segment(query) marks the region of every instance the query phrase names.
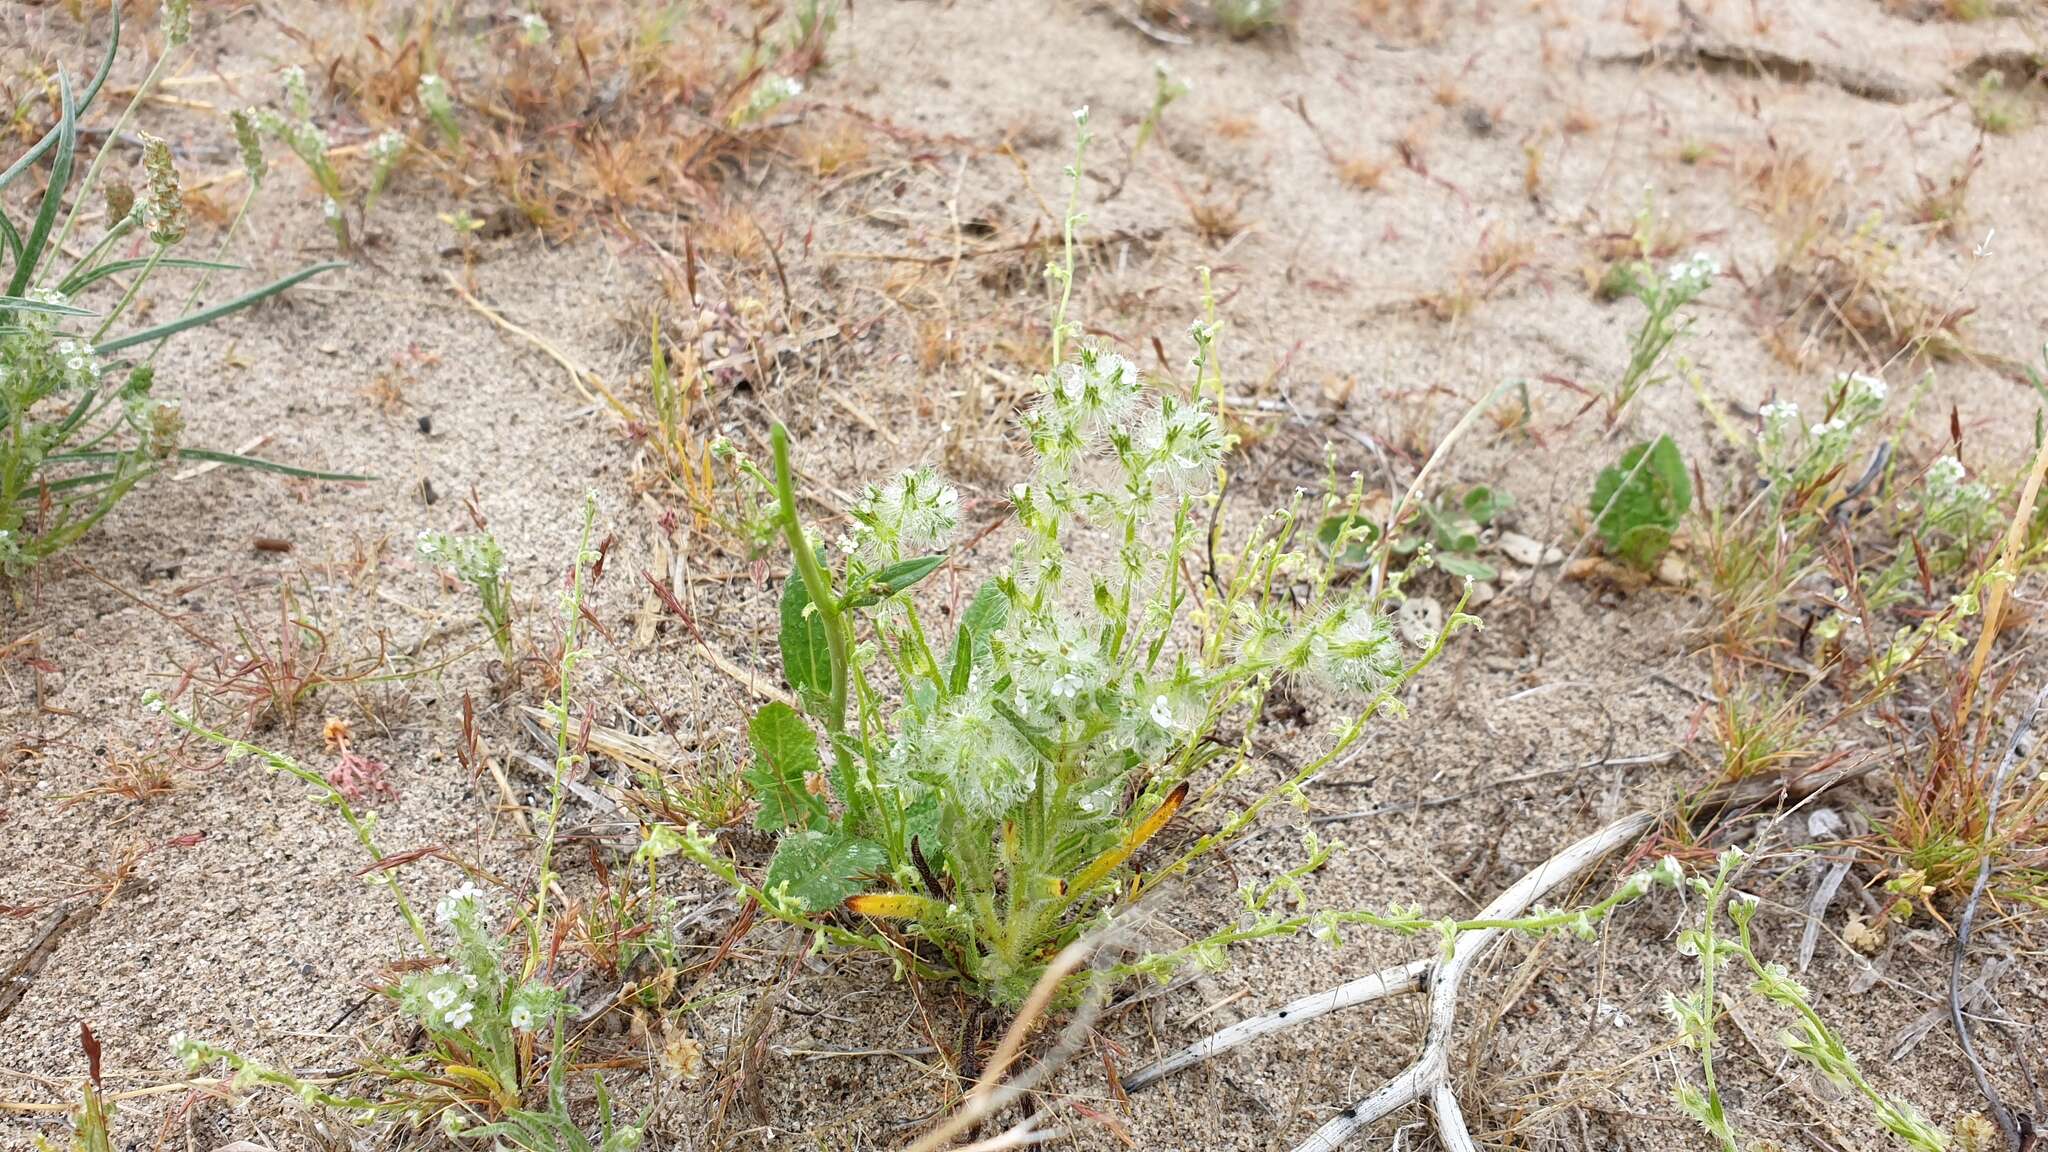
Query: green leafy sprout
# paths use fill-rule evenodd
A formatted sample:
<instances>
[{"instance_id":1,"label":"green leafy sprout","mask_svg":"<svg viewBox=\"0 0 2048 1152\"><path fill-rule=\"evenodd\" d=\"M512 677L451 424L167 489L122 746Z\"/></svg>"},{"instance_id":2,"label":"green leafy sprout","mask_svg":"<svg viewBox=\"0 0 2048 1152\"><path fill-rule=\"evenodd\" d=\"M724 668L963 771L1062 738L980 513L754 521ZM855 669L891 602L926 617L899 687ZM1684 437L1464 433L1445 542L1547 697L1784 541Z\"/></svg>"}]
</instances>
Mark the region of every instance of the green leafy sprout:
<instances>
[{"instance_id":1,"label":"green leafy sprout","mask_svg":"<svg viewBox=\"0 0 2048 1152\"><path fill-rule=\"evenodd\" d=\"M1763 962L1756 954L1751 926L1758 904L1755 897L1733 888L1733 878L1746 856L1738 847L1722 851L1713 878L1693 877L1688 883L1706 899L1699 926L1680 933L1678 951L1697 960L1700 982L1691 993L1667 995L1666 1010L1674 1022L1681 1044L1699 1055L1700 1082L1681 1081L1675 1091L1677 1103L1725 1152L1739 1152L1742 1147L1720 1092L1715 1065L1716 1026L1723 1007L1717 981L1731 961L1739 961L1753 979L1751 990L1768 1002L1792 1013L1793 1025L1778 1037L1787 1051L1827 1079L1835 1088L1859 1096L1881 1126L1915 1152L1943 1152L1949 1145L1948 1137L1923 1118L1909 1102L1882 1093L1869 1083L1846 1046L1813 1008L1810 995L1782 964ZM1723 913L1738 931L1732 938L1721 933Z\"/></svg>"},{"instance_id":2,"label":"green leafy sprout","mask_svg":"<svg viewBox=\"0 0 2048 1152\"><path fill-rule=\"evenodd\" d=\"M417 546L418 553L430 562L450 566L459 579L470 586L478 597L480 620L485 624L502 659L509 662L514 658L512 627L512 605L509 575L503 551L495 537L486 531L458 534L430 531L420 534Z\"/></svg>"},{"instance_id":3,"label":"green leafy sprout","mask_svg":"<svg viewBox=\"0 0 2048 1152\"><path fill-rule=\"evenodd\" d=\"M1596 529L1608 554L1644 570L1654 567L1668 550L1692 503L1693 489L1691 478L1674 440L1662 434L1656 440L1635 445L1624 452L1617 463L1603 469L1596 478L1589 505Z\"/></svg>"}]
</instances>

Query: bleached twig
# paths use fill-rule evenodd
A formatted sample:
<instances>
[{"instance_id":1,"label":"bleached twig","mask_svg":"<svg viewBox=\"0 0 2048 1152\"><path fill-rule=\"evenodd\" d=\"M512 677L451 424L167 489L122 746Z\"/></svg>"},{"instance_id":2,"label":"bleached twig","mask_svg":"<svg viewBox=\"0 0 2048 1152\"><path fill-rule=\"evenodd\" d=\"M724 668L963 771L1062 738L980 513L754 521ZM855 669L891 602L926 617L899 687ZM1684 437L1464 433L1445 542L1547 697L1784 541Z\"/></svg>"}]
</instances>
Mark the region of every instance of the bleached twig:
<instances>
[{"instance_id":1,"label":"bleached twig","mask_svg":"<svg viewBox=\"0 0 2048 1152\"><path fill-rule=\"evenodd\" d=\"M1428 1025L1421 1055L1376 1092L1336 1115L1296 1148L1295 1152L1332 1152L1358 1131L1408 1104L1426 1100L1433 1109L1440 1142L1450 1152L1476 1152L1450 1079L1449 1054L1461 978L1498 938L1501 930L1487 927L1459 935L1448 955L1395 967L1297 1001L1275 1012L1236 1024L1133 1074L1123 1082L1127 1091L1136 1091L1241 1044L1337 1010L1407 992L1427 991L1430 997ZM1638 812L1618 820L1564 849L1503 891L1477 919L1504 920L1522 916L1537 900L1575 877L1609 853L1641 836L1655 822L1652 813Z\"/></svg>"},{"instance_id":2,"label":"bleached twig","mask_svg":"<svg viewBox=\"0 0 2048 1152\"><path fill-rule=\"evenodd\" d=\"M1122 1084L1126 1092L1137 1093L1165 1078L1246 1043L1321 1016L1392 996L1424 990L1434 960L1416 960L1295 1000L1281 1009L1231 1025L1123 1079Z\"/></svg>"}]
</instances>

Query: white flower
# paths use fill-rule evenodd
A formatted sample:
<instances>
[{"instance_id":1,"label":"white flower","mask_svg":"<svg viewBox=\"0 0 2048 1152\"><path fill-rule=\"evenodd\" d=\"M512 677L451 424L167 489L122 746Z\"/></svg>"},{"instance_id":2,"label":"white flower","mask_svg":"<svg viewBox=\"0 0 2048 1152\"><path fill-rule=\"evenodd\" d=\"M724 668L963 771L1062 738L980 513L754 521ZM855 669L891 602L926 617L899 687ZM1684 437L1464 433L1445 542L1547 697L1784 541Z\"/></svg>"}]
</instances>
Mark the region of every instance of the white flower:
<instances>
[{"instance_id":1,"label":"white flower","mask_svg":"<svg viewBox=\"0 0 2048 1152\"><path fill-rule=\"evenodd\" d=\"M472 882L466 881L442 899L437 906L437 922L448 923L466 913L472 913L483 905L484 892Z\"/></svg>"},{"instance_id":2,"label":"white flower","mask_svg":"<svg viewBox=\"0 0 2048 1152\"><path fill-rule=\"evenodd\" d=\"M1395 637L1393 621L1364 604L1346 603L1308 626L1306 634L1298 637L1292 646L1297 654L1289 658L1289 664L1303 665L1334 688L1374 696L1405 671L1400 641Z\"/></svg>"},{"instance_id":3,"label":"white flower","mask_svg":"<svg viewBox=\"0 0 2048 1152\"><path fill-rule=\"evenodd\" d=\"M1161 728L1171 731L1179 729L1170 698L1163 693L1154 697L1149 713L1152 723Z\"/></svg>"},{"instance_id":4,"label":"white flower","mask_svg":"<svg viewBox=\"0 0 2048 1152\"><path fill-rule=\"evenodd\" d=\"M1881 405L1888 397L1888 384L1881 378L1861 373L1851 373L1846 377L1852 400L1865 400Z\"/></svg>"},{"instance_id":5,"label":"white flower","mask_svg":"<svg viewBox=\"0 0 2048 1152\"><path fill-rule=\"evenodd\" d=\"M1162 397L1160 407L1146 420L1137 437L1138 445L1169 484L1178 487L1213 473L1226 447L1226 438L1214 415L1201 403L1179 403L1171 397Z\"/></svg>"},{"instance_id":6,"label":"white flower","mask_svg":"<svg viewBox=\"0 0 2048 1152\"><path fill-rule=\"evenodd\" d=\"M429 990L426 997L429 1004L436 1010L445 1011L455 1002L457 994L453 987L443 984Z\"/></svg>"},{"instance_id":7,"label":"white flower","mask_svg":"<svg viewBox=\"0 0 2048 1152\"><path fill-rule=\"evenodd\" d=\"M1662 886L1677 890L1684 877L1683 867L1675 857L1666 854L1650 872L1653 881Z\"/></svg>"},{"instance_id":8,"label":"white flower","mask_svg":"<svg viewBox=\"0 0 2048 1152\"><path fill-rule=\"evenodd\" d=\"M473 1017L473 1004L468 1001L464 1001L445 1011L444 1022L448 1027L458 1029L466 1027Z\"/></svg>"},{"instance_id":9,"label":"white flower","mask_svg":"<svg viewBox=\"0 0 2048 1152\"><path fill-rule=\"evenodd\" d=\"M1938 457L1928 468L1926 478L1929 488L1939 493L1951 490L1961 482L1966 473L1965 467L1959 459L1951 455Z\"/></svg>"},{"instance_id":10,"label":"white flower","mask_svg":"<svg viewBox=\"0 0 2048 1152\"><path fill-rule=\"evenodd\" d=\"M910 555L927 554L945 549L961 519L958 490L945 482L929 465L906 470L882 485L869 485L851 512L857 525L841 544L871 563L884 563Z\"/></svg>"},{"instance_id":11,"label":"white flower","mask_svg":"<svg viewBox=\"0 0 2048 1152\"><path fill-rule=\"evenodd\" d=\"M403 151L407 141L403 134L394 130L387 130L372 140L368 150L373 163L379 166L389 166Z\"/></svg>"},{"instance_id":12,"label":"white flower","mask_svg":"<svg viewBox=\"0 0 2048 1152\"><path fill-rule=\"evenodd\" d=\"M1675 286L1694 292L1702 290L1710 280L1721 272L1720 265L1712 256L1704 252L1696 252L1689 259L1675 263L1667 269L1667 279Z\"/></svg>"},{"instance_id":13,"label":"white flower","mask_svg":"<svg viewBox=\"0 0 2048 1152\"><path fill-rule=\"evenodd\" d=\"M539 13L527 12L519 16L522 42L529 46L538 46L548 43L551 38L551 30L546 20Z\"/></svg>"},{"instance_id":14,"label":"white flower","mask_svg":"<svg viewBox=\"0 0 2048 1152\"><path fill-rule=\"evenodd\" d=\"M526 1004L515 1004L511 1009L509 1015L509 1022L514 1029L520 1031L531 1031L534 1024L533 1010Z\"/></svg>"}]
</instances>

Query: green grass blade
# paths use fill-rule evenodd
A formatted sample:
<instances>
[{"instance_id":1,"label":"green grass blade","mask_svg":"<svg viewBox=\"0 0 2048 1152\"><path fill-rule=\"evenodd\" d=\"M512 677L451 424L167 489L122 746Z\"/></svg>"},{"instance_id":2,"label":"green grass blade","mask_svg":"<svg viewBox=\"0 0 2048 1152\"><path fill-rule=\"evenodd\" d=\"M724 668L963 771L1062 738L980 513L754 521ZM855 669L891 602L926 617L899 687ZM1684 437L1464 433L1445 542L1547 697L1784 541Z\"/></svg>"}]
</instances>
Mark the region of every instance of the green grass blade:
<instances>
[{"instance_id":1,"label":"green grass blade","mask_svg":"<svg viewBox=\"0 0 2048 1152\"><path fill-rule=\"evenodd\" d=\"M120 4L111 4L112 24L109 42L99 69L83 92L75 112L80 115L89 110L110 73L117 53L120 37ZM62 123L51 129L33 146L0 175L0 189L3 189L61 139Z\"/></svg>"},{"instance_id":2,"label":"green grass blade","mask_svg":"<svg viewBox=\"0 0 2048 1152\"><path fill-rule=\"evenodd\" d=\"M58 75L60 106L57 145L49 183L40 209L20 252L5 296L20 296L28 286L38 264L70 179L76 147L76 112L68 77L60 68Z\"/></svg>"},{"instance_id":3,"label":"green grass blade","mask_svg":"<svg viewBox=\"0 0 2048 1152\"><path fill-rule=\"evenodd\" d=\"M15 296L0 295L0 310L7 310L38 313L71 317L91 317L97 315L92 310Z\"/></svg>"},{"instance_id":4,"label":"green grass blade","mask_svg":"<svg viewBox=\"0 0 2048 1152\"><path fill-rule=\"evenodd\" d=\"M203 449L184 448L177 451L180 458L212 462L298 478L345 482L368 482L376 480L375 476L315 471L234 453ZM50 453L45 459L52 463L114 461L129 456L128 452L108 450Z\"/></svg>"},{"instance_id":5,"label":"green grass blade","mask_svg":"<svg viewBox=\"0 0 2048 1152\"><path fill-rule=\"evenodd\" d=\"M0 209L0 244L4 244L10 259L19 262L22 250L22 240L18 231L4 211Z\"/></svg>"},{"instance_id":6,"label":"green grass blade","mask_svg":"<svg viewBox=\"0 0 2048 1152\"><path fill-rule=\"evenodd\" d=\"M92 484L112 482L121 478L123 474L118 472L103 472L77 476L49 482L38 482L37 493L47 491L52 493L81 488Z\"/></svg>"},{"instance_id":7,"label":"green grass blade","mask_svg":"<svg viewBox=\"0 0 2048 1152\"><path fill-rule=\"evenodd\" d=\"M102 279L129 271L139 270L150 263L146 257L112 262L75 275L59 285L59 291L68 296L72 296ZM155 261L158 268L183 268L213 271L235 271L245 267L239 264L187 258L166 258Z\"/></svg>"},{"instance_id":8,"label":"green grass blade","mask_svg":"<svg viewBox=\"0 0 2048 1152\"><path fill-rule=\"evenodd\" d=\"M245 295L213 307L97 345L96 351L103 355L163 338L193 327L202 326L274 296L315 275L348 265L343 261L330 261L306 268Z\"/></svg>"},{"instance_id":9,"label":"green grass blade","mask_svg":"<svg viewBox=\"0 0 2048 1152\"><path fill-rule=\"evenodd\" d=\"M213 462L298 478L345 482L371 482L375 476L366 475L316 471L234 453L190 448L179 450L179 457Z\"/></svg>"}]
</instances>

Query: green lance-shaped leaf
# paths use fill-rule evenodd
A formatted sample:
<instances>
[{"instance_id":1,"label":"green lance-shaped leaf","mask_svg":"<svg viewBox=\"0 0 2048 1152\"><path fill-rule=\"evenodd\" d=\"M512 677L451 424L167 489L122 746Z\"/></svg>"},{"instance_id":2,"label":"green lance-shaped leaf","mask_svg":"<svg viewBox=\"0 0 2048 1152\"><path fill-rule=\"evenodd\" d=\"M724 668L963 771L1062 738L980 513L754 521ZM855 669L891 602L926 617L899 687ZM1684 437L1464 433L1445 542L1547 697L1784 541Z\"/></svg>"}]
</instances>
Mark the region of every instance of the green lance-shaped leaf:
<instances>
[{"instance_id":1,"label":"green lance-shaped leaf","mask_svg":"<svg viewBox=\"0 0 2048 1152\"><path fill-rule=\"evenodd\" d=\"M785 585L780 605L779 645L786 679L811 714L823 718L832 694L831 655L826 623L821 612L816 611L805 583L799 574L792 572Z\"/></svg>"}]
</instances>

